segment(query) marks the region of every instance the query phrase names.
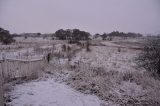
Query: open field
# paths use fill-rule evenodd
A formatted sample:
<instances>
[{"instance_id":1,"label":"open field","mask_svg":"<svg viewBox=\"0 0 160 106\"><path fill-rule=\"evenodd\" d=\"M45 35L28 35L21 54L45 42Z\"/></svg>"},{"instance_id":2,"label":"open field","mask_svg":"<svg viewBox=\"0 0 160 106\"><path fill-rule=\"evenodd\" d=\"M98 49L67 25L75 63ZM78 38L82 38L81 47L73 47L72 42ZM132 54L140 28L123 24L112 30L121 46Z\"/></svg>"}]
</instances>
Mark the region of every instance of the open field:
<instances>
[{"instance_id":1,"label":"open field","mask_svg":"<svg viewBox=\"0 0 160 106\"><path fill-rule=\"evenodd\" d=\"M5 47L1 45L0 48L1 50L5 51L6 55L22 56L33 56L46 55L47 53L51 53L51 58L49 63L45 63L44 68L40 70L36 67L36 74L41 73L36 80L19 81L19 79L5 84L5 93L7 101L6 104L9 106L40 106L76 106L74 105L83 106L160 106L160 81L156 80L147 73L146 70L138 68L135 59L141 51L143 44L144 39L140 38L130 38L110 41L100 40L91 40L90 42L89 51L86 51L85 41L81 41L82 45L72 44L67 44L68 41L54 40L38 38L29 38L26 40L23 38L19 37L16 38L17 42L16 46L10 45L10 47ZM63 49L64 45L71 49ZM63 99L63 102L60 100Z\"/></svg>"},{"instance_id":2,"label":"open field","mask_svg":"<svg viewBox=\"0 0 160 106\"><path fill-rule=\"evenodd\" d=\"M160 106L160 20L160 0L0 0L0 106Z\"/></svg>"}]
</instances>

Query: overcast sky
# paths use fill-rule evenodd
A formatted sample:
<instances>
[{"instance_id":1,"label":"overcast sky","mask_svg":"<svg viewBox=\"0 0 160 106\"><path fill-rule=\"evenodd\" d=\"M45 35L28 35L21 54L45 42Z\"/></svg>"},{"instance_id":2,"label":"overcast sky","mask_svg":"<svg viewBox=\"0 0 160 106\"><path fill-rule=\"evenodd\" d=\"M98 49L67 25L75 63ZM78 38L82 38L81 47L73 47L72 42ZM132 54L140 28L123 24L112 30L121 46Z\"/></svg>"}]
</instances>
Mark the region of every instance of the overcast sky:
<instances>
[{"instance_id":1,"label":"overcast sky","mask_svg":"<svg viewBox=\"0 0 160 106\"><path fill-rule=\"evenodd\" d=\"M115 30L127 32L136 32L145 34L146 33L160 33L160 0L0 0L0 27L4 28L8 30L12 33L35 32L47 33L54 32L60 28L67 29L71 29L76 28L87 31L93 34L96 33L102 33L106 32L107 33Z\"/></svg>"}]
</instances>

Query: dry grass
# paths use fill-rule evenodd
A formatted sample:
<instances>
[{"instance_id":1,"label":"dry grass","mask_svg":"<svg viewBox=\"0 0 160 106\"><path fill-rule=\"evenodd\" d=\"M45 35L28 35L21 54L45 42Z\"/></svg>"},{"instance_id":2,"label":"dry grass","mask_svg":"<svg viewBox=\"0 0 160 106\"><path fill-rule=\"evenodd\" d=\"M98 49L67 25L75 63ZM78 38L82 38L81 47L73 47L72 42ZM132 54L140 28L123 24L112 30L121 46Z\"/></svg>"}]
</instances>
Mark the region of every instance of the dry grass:
<instances>
[{"instance_id":1,"label":"dry grass","mask_svg":"<svg viewBox=\"0 0 160 106\"><path fill-rule=\"evenodd\" d=\"M86 94L92 94L97 96L103 100L107 102L112 102L118 105L126 106L159 106L160 104L160 81L156 80L147 73L143 71L135 71L138 69L128 68L129 62L128 62L130 58L120 58L115 55L115 65L118 62L122 62L124 63L120 65L126 65L128 66L126 70L124 71L119 71L119 68L111 68L107 70L107 68L103 68L95 65L91 65L81 61L75 64L70 65L70 62L66 61L65 63L64 58L54 59L51 64L52 66L47 72L52 74L56 76L64 81L69 85L79 91ZM89 52L89 56L93 55L94 58L95 54L90 53ZM103 58L106 58L107 55L102 55ZM101 55L101 51L100 54L98 51L98 56ZM107 62L113 62L106 59ZM123 52L121 50L121 55L117 56L121 56ZM93 58L91 57L86 57L89 58ZM59 61L63 61L62 63ZM99 65L102 66L102 64ZM116 65L115 66L112 67L116 67ZM131 69L131 71L128 70ZM117 53L117 48L116 51ZM114 52L113 50L112 53ZM124 52L125 53L128 51ZM110 57L112 56L107 56ZM96 61L91 61L94 62Z\"/></svg>"},{"instance_id":2,"label":"dry grass","mask_svg":"<svg viewBox=\"0 0 160 106\"><path fill-rule=\"evenodd\" d=\"M129 105L133 106L137 105L142 106L154 106L152 105L156 106L160 105L160 90L159 92L160 86L160 81L158 81L151 77L145 73L135 72L125 72L125 73L114 71L110 71L108 72L102 68L92 67L85 67L83 64L83 68L81 67L74 69L73 73L70 74L68 79L67 80L67 84L71 85L72 87L81 92L88 94L92 94L96 95L102 99L103 100L107 101L111 101L117 104L122 105Z\"/></svg>"}]
</instances>

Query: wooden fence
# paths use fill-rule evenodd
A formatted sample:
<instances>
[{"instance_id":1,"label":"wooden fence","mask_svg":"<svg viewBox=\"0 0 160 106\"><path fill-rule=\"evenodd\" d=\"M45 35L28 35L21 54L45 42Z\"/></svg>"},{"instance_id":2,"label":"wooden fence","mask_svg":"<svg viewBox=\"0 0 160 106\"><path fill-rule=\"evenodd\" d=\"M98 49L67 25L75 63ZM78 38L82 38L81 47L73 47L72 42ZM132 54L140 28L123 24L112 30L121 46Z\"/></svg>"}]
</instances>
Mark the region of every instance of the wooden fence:
<instances>
[{"instance_id":1,"label":"wooden fence","mask_svg":"<svg viewBox=\"0 0 160 106\"><path fill-rule=\"evenodd\" d=\"M4 106L4 101L3 96L4 98L3 92L4 94L3 89L3 83L10 81L17 78L23 78L36 77L38 73L39 70L44 67L46 63L45 56L46 55L41 55L37 56L26 56L28 57L23 56L23 59L21 55L21 57L5 57L1 56L0 59L0 106Z\"/></svg>"}]
</instances>

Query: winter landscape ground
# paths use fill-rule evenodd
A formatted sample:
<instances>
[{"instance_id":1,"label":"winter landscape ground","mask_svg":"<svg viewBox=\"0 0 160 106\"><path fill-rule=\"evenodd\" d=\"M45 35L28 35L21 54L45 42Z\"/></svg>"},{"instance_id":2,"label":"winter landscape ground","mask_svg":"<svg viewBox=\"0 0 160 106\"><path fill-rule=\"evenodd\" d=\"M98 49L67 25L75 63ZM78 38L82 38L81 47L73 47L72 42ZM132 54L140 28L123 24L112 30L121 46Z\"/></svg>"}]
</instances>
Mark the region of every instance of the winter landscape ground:
<instances>
[{"instance_id":1,"label":"winter landscape ground","mask_svg":"<svg viewBox=\"0 0 160 106\"><path fill-rule=\"evenodd\" d=\"M160 106L160 0L0 0L0 106Z\"/></svg>"},{"instance_id":2,"label":"winter landscape ground","mask_svg":"<svg viewBox=\"0 0 160 106\"><path fill-rule=\"evenodd\" d=\"M39 76L31 80L16 79L10 82L6 82L4 86L5 92L6 105L9 106L160 106L160 81L155 79L148 74L144 68L138 68L135 60L138 55L141 51L141 48L145 40L143 37L122 39L123 38L116 38L111 41L94 39L90 41L89 51L87 51L85 46L74 44L68 44L68 41L64 40L53 40L45 38L35 38L29 37L26 39L22 37L15 38L17 43L16 46L11 44L8 50L7 46L1 45L1 50L5 51L6 55L17 55L21 54L24 55L29 54L35 55L42 54L37 50L46 49L53 49L50 62L45 64L44 68L35 72ZM70 50L64 50L63 45L70 47ZM83 40L82 43L86 44Z\"/></svg>"}]
</instances>

